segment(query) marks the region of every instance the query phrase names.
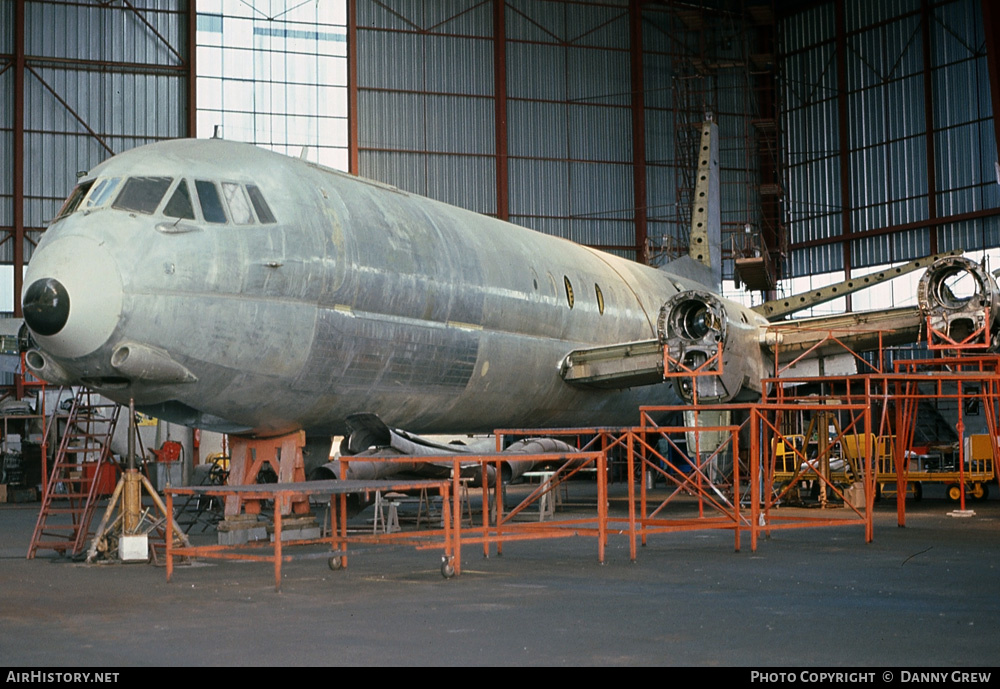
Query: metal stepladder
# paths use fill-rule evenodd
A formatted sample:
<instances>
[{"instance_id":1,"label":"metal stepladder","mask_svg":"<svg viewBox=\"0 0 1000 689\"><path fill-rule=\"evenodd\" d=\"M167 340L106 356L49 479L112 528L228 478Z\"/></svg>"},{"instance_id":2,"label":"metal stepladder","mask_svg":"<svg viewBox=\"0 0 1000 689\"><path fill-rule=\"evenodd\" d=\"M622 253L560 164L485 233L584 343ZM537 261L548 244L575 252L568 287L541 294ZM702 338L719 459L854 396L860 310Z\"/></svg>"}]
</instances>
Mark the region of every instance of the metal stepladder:
<instances>
[{"instance_id":1,"label":"metal stepladder","mask_svg":"<svg viewBox=\"0 0 1000 689\"><path fill-rule=\"evenodd\" d=\"M27 556L32 560L39 549L54 550L63 554L75 555L81 552L90 533L90 525L98 497L98 485L105 467L111 465L111 440L122 407L118 403L97 401L98 394L81 387L74 398L43 497L40 511Z\"/></svg>"}]
</instances>

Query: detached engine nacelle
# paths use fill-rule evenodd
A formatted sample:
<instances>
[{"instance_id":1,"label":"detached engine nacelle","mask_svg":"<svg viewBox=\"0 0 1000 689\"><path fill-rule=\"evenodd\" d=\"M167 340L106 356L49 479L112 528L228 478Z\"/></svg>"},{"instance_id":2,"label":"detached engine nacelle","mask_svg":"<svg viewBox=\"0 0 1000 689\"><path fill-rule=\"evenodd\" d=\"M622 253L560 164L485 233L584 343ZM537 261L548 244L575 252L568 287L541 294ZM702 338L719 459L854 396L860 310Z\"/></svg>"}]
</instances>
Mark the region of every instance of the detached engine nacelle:
<instances>
[{"instance_id":1,"label":"detached engine nacelle","mask_svg":"<svg viewBox=\"0 0 1000 689\"><path fill-rule=\"evenodd\" d=\"M970 259L961 256L941 259L928 268L919 283L917 292L919 306L930 327L930 345L989 349L996 350L1000 344L1000 292L995 279L978 264Z\"/></svg>"},{"instance_id":2,"label":"detached engine nacelle","mask_svg":"<svg viewBox=\"0 0 1000 689\"><path fill-rule=\"evenodd\" d=\"M764 370L760 338L767 320L747 308L706 291L690 290L675 295L661 306L657 324L659 341L667 348L666 377L673 378L678 395L687 402L716 403L733 401L742 402L756 401L761 395Z\"/></svg>"}]
</instances>

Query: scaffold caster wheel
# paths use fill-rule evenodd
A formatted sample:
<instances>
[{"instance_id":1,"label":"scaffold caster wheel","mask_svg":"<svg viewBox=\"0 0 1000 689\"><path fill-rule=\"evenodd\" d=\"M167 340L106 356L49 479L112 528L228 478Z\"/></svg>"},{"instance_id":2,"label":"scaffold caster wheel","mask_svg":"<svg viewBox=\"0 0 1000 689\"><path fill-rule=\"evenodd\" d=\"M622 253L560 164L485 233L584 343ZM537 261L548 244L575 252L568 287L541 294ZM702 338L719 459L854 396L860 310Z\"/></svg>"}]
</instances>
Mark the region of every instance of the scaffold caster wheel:
<instances>
[{"instance_id":1,"label":"scaffold caster wheel","mask_svg":"<svg viewBox=\"0 0 1000 689\"><path fill-rule=\"evenodd\" d=\"M442 558L441 573L444 578L449 579L455 576L455 570L452 558Z\"/></svg>"},{"instance_id":2,"label":"scaffold caster wheel","mask_svg":"<svg viewBox=\"0 0 1000 689\"><path fill-rule=\"evenodd\" d=\"M342 557L338 556L334 556L328 559L328 565L330 569L335 571L339 570L343 568L343 562Z\"/></svg>"},{"instance_id":3,"label":"scaffold caster wheel","mask_svg":"<svg viewBox=\"0 0 1000 689\"><path fill-rule=\"evenodd\" d=\"M960 500L961 496L961 486L957 484L950 484L947 489L947 495L949 499L956 502Z\"/></svg>"},{"instance_id":4,"label":"scaffold caster wheel","mask_svg":"<svg viewBox=\"0 0 1000 689\"><path fill-rule=\"evenodd\" d=\"M988 496L989 492L987 484L980 482L973 483L972 492L972 496L976 501L985 500Z\"/></svg>"}]
</instances>

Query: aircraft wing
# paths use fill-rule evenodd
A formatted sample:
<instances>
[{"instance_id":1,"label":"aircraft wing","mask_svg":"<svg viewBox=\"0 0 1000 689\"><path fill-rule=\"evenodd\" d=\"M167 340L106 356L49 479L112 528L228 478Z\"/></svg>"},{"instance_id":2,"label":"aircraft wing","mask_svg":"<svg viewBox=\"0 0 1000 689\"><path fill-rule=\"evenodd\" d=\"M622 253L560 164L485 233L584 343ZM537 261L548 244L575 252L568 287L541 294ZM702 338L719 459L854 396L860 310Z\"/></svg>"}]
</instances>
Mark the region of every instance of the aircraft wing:
<instances>
[{"instance_id":1,"label":"aircraft wing","mask_svg":"<svg viewBox=\"0 0 1000 689\"><path fill-rule=\"evenodd\" d=\"M970 349L993 350L1000 348L1000 292L994 277L972 260L950 252L938 255L930 264L924 259L870 276L865 276L809 294L796 295L749 309L712 293L695 290L678 293L664 303L657 323L658 339L578 349L569 353L560 364L561 377L569 384L597 388L619 388L664 383L665 373L718 372L698 379L698 399L707 402L740 401L760 392L760 380L768 371L793 361L875 350L882 347L915 343L926 337L933 343ZM916 307L783 320L778 318L922 267L928 268L919 282ZM690 383L677 387L682 398L691 399Z\"/></svg>"},{"instance_id":2,"label":"aircraft wing","mask_svg":"<svg viewBox=\"0 0 1000 689\"><path fill-rule=\"evenodd\" d=\"M918 341L926 317L919 307L909 307L889 310L832 315L782 321L769 324L765 330L766 349L773 358L777 352L780 363L786 363L808 352L815 357L847 351L858 352L875 350L880 347L914 343Z\"/></svg>"}]
</instances>

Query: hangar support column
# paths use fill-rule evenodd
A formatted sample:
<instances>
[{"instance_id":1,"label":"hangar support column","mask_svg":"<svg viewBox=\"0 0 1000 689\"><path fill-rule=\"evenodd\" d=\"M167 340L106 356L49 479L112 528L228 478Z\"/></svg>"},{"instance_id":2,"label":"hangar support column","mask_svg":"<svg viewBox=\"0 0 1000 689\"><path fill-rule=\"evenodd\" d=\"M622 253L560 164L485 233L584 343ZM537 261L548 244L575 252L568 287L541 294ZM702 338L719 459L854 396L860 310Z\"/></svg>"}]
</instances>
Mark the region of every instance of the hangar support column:
<instances>
[{"instance_id":1,"label":"hangar support column","mask_svg":"<svg viewBox=\"0 0 1000 689\"><path fill-rule=\"evenodd\" d=\"M505 0L493 0L493 27L494 93L496 164L496 190L497 196L496 217L509 222L509 176L508 153L507 109Z\"/></svg>"},{"instance_id":2,"label":"hangar support column","mask_svg":"<svg viewBox=\"0 0 1000 689\"><path fill-rule=\"evenodd\" d=\"M14 78L13 171L12 177L13 183L12 217L14 249L13 287L14 291L14 317L22 317L20 300L19 296L22 290L24 258L23 246L24 240L24 94L25 48L24 39L25 21L24 0L16 0L14 23L15 40L14 57Z\"/></svg>"},{"instance_id":3,"label":"hangar support column","mask_svg":"<svg viewBox=\"0 0 1000 689\"><path fill-rule=\"evenodd\" d=\"M644 101L645 93L643 66L642 21L640 0L630 0L629 11L631 93L631 111L633 158L632 162L635 212L634 218L635 232L636 261L643 264L649 264L649 254L647 238L647 211L645 119Z\"/></svg>"},{"instance_id":4,"label":"hangar support column","mask_svg":"<svg viewBox=\"0 0 1000 689\"><path fill-rule=\"evenodd\" d=\"M994 132L998 148L1000 148L1000 120L997 116L1000 111L1000 10L992 0L981 0L981 9L986 48L986 60L988 65ZM995 150L994 152L1000 161L1000 151Z\"/></svg>"}]
</instances>

